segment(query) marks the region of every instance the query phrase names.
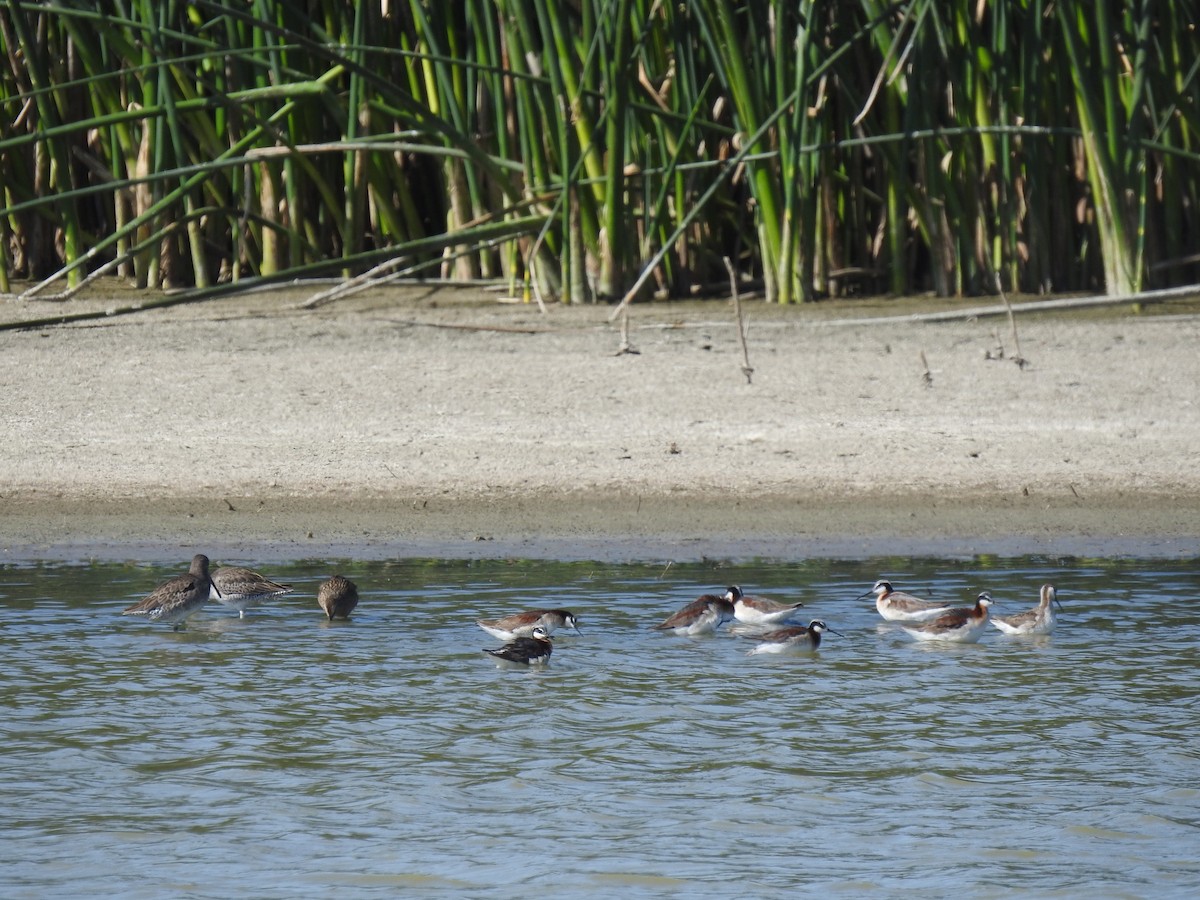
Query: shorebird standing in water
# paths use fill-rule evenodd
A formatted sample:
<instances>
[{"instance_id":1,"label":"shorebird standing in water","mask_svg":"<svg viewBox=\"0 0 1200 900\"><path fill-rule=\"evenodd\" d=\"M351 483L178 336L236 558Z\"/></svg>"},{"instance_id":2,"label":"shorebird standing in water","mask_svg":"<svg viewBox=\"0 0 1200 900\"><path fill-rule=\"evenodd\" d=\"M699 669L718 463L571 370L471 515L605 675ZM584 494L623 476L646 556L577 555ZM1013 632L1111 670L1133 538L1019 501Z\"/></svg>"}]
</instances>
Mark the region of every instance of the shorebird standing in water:
<instances>
[{"instance_id":1,"label":"shorebird standing in water","mask_svg":"<svg viewBox=\"0 0 1200 900\"><path fill-rule=\"evenodd\" d=\"M526 637L531 636L536 627L543 627L549 636L560 628L564 628L580 634L576 616L568 610L554 609L535 609L493 620L477 620L476 624L488 633L500 640L511 641L518 637Z\"/></svg>"},{"instance_id":2,"label":"shorebird standing in water","mask_svg":"<svg viewBox=\"0 0 1200 900\"><path fill-rule=\"evenodd\" d=\"M1056 594L1056 590L1051 584L1044 584L1040 590L1040 601L1038 607L1009 616L991 616L991 624L1006 635L1047 635L1053 632L1056 622L1053 606L1057 604L1061 610Z\"/></svg>"},{"instance_id":3,"label":"shorebird standing in water","mask_svg":"<svg viewBox=\"0 0 1200 900\"><path fill-rule=\"evenodd\" d=\"M952 605L944 603L936 603L921 599L907 593L895 591L889 581L879 579L872 589L856 599L861 600L874 594L876 598L876 609L885 620L907 622L921 622L930 620L947 613L954 609Z\"/></svg>"},{"instance_id":4,"label":"shorebird standing in water","mask_svg":"<svg viewBox=\"0 0 1200 900\"><path fill-rule=\"evenodd\" d=\"M246 609L267 600L293 592L291 585L278 584L247 568L239 567L221 567L213 571L211 576L212 586L210 599L239 611L239 617L244 617Z\"/></svg>"},{"instance_id":5,"label":"shorebird standing in water","mask_svg":"<svg viewBox=\"0 0 1200 900\"><path fill-rule=\"evenodd\" d=\"M978 641L986 627L989 616L989 607L994 604L989 592L981 592L974 607L952 609L948 612L928 622L900 625L904 630L919 641L938 641L962 643L974 643Z\"/></svg>"},{"instance_id":6,"label":"shorebird standing in water","mask_svg":"<svg viewBox=\"0 0 1200 900\"><path fill-rule=\"evenodd\" d=\"M828 632L841 635L829 627L821 620L812 620L808 626L794 626L772 630L761 635L759 644L748 652L748 655L806 651L815 651L820 647L823 633Z\"/></svg>"},{"instance_id":7,"label":"shorebird standing in water","mask_svg":"<svg viewBox=\"0 0 1200 900\"><path fill-rule=\"evenodd\" d=\"M202 554L196 554L193 559L188 573L174 577L160 585L147 597L123 610L122 615L147 617L151 622L161 622L172 625L177 631L186 619L204 606L210 595L212 583L209 573L209 558Z\"/></svg>"},{"instance_id":8,"label":"shorebird standing in water","mask_svg":"<svg viewBox=\"0 0 1200 900\"><path fill-rule=\"evenodd\" d=\"M320 585L318 591L318 603L331 622L335 618L347 619L358 604L359 600L357 588L353 582L340 575L333 575Z\"/></svg>"}]
</instances>

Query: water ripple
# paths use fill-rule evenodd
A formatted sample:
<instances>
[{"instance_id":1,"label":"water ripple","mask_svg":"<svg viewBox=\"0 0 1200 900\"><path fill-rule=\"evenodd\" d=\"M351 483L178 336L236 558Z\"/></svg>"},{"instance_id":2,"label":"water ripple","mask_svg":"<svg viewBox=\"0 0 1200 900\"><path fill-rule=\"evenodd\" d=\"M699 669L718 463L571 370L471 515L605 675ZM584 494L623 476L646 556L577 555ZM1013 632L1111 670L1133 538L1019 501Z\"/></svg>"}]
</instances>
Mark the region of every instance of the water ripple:
<instances>
[{"instance_id":1,"label":"water ripple","mask_svg":"<svg viewBox=\"0 0 1200 900\"><path fill-rule=\"evenodd\" d=\"M1190 849L1200 826L1200 755L1194 733L1200 707L1195 566L1039 559L972 562L961 560L822 561L786 566L598 567L592 564L307 561L269 573L302 590L241 620L215 607L178 633L117 616L122 607L168 574L131 566L1 566L5 610L0 732L7 774L0 820L11 860L0 879L6 897L70 894L213 897L423 893L459 897L550 890L556 895L792 896L795 892L1075 895L1084 883L1105 894L1193 896L1200 887L1200 866ZM1016 640L989 633L977 646L917 645L857 597L881 574L960 603L985 586L1008 612L1034 605L1041 582L1054 580L1066 609L1054 636ZM752 641L729 634L686 640L648 629L690 599L733 582L780 599L798 599L837 630L815 654L749 658ZM473 620L537 605L567 606L580 616L583 635L559 634L551 666L530 672L499 668L480 649L498 645ZM351 622L327 623L311 598L316 584L331 569L353 573L364 600Z\"/></svg>"}]
</instances>

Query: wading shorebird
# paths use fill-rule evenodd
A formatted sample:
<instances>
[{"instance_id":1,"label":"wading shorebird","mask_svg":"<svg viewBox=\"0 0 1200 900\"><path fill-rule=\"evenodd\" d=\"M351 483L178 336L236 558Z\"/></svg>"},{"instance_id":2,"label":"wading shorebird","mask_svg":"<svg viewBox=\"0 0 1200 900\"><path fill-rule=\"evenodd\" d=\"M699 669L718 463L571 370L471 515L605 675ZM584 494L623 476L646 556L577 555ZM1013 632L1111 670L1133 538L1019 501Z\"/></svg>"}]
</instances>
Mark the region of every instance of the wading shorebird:
<instances>
[{"instance_id":1,"label":"wading shorebird","mask_svg":"<svg viewBox=\"0 0 1200 900\"><path fill-rule=\"evenodd\" d=\"M937 641L963 643L973 643L978 641L985 629L989 619L989 609L993 604L990 594L982 591L978 596L975 607L955 608L928 622L909 624L902 624L901 628L919 641Z\"/></svg>"},{"instance_id":2,"label":"wading shorebird","mask_svg":"<svg viewBox=\"0 0 1200 900\"><path fill-rule=\"evenodd\" d=\"M550 636L560 627L580 634L576 616L568 610L554 609L535 609L493 620L478 619L476 624L485 631L500 640L509 641L519 637L531 636L536 627L542 627Z\"/></svg>"},{"instance_id":3,"label":"wading shorebird","mask_svg":"<svg viewBox=\"0 0 1200 900\"><path fill-rule=\"evenodd\" d=\"M484 648L483 652L505 662L527 665L545 665L549 660L554 649L547 630L540 625L534 627L530 635L519 637L495 650Z\"/></svg>"},{"instance_id":4,"label":"wading shorebird","mask_svg":"<svg viewBox=\"0 0 1200 900\"><path fill-rule=\"evenodd\" d=\"M210 560L204 554L196 554L193 559L188 573L174 577L160 585L147 597L123 610L122 615L147 617L151 622L161 622L172 625L177 631L186 619L203 607L209 597L212 585L208 569Z\"/></svg>"},{"instance_id":5,"label":"wading shorebird","mask_svg":"<svg viewBox=\"0 0 1200 900\"><path fill-rule=\"evenodd\" d=\"M773 630L761 635L761 643L749 651L748 655L772 653L815 651L820 647L823 633L827 632L842 635L829 627L821 620L812 620L808 626L794 626Z\"/></svg>"},{"instance_id":6,"label":"wading shorebird","mask_svg":"<svg viewBox=\"0 0 1200 900\"><path fill-rule=\"evenodd\" d=\"M787 622L803 607L802 603L787 604L766 598L744 594L739 585L730 585L724 597L733 603L735 620L750 625L760 625L781 624Z\"/></svg>"},{"instance_id":7,"label":"wading shorebird","mask_svg":"<svg viewBox=\"0 0 1200 900\"><path fill-rule=\"evenodd\" d=\"M954 609L951 604L930 602L907 593L895 591L889 581L879 579L872 589L856 599L861 600L874 594L876 598L875 604L878 612L885 620L905 622L921 622L933 619Z\"/></svg>"},{"instance_id":8,"label":"wading shorebird","mask_svg":"<svg viewBox=\"0 0 1200 900\"><path fill-rule=\"evenodd\" d=\"M247 568L239 567L221 567L213 571L211 577L212 587L209 599L237 610L240 617L244 617L246 609L273 598L293 592L293 588L289 585L278 584Z\"/></svg>"},{"instance_id":9,"label":"wading shorebird","mask_svg":"<svg viewBox=\"0 0 1200 900\"><path fill-rule=\"evenodd\" d=\"M1056 622L1053 606L1057 605L1062 608L1057 599L1056 590L1051 584L1044 584L1040 590L1040 601L1038 607L1009 616L992 616L990 620L993 626L1007 635L1047 635L1053 632Z\"/></svg>"},{"instance_id":10,"label":"wading shorebird","mask_svg":"<svg viewBox=\"0 0 1200 900\"><path fill-rule=\"evenodd\" d=\"M317 600L320 606L330 621L336 618L347 619L358 604L359 598L356 585L351 581L340 575L333 575L319 585Z\"/></svg>"}]
</instances>

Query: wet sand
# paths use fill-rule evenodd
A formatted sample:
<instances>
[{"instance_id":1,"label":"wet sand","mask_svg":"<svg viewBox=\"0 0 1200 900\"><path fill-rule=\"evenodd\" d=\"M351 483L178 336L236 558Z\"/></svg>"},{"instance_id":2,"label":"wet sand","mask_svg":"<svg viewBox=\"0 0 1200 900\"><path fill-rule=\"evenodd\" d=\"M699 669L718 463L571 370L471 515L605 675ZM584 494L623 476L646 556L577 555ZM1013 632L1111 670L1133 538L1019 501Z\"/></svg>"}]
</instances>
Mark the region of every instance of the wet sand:
<instances>
[{"instance_id":1,"label":"wet sand","mask_svg":"<svg viewBox=\"0 0 1200 900\"><path fill-rule=\"evenodd\" d=\"M249 560L426 556L665 560L1002 554L1200 556L1200 319L1195 302L1018 315L1016 337L1004 316L925 322L911 314L954 308L929 302L840 302L786 310L746 301L748 382L732 306L726 302L651 304L630 308L627 354L609 308L514 305L480 289L408 288L378 291L307 311L296 307L317 289L275 291L50 328L0 332L4 441L0 446L0 559L189 558L193 552ZM65 304L0 301L0 320L12 321L121 302L111 297Z\"/></svg>"}]
</instances>

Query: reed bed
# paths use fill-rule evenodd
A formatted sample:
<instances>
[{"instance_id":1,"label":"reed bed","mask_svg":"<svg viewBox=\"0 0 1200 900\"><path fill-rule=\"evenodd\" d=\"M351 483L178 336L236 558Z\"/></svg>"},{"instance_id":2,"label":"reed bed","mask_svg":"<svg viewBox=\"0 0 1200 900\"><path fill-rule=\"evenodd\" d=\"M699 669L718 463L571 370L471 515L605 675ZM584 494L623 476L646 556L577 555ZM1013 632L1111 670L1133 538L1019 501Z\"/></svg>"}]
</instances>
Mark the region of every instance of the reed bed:
<instances>
[{"instance_id":1,"label":"reed bed","mask_svg":"<svg viewBox=\"0 0 1200 900\"><path fill-rule=\"evenodd\" d=\"M16 277L34 282L25 292L65 297L95 276L115 273L148 288L180 287L198 296L269 281L318 275L500 280L525 296L572 302L729 290L728 258L737 280L784 304L852 293L1130 292L1200 282L1197 76L1200 58L1195 3L940 2L852 3L623 0L362 0L155 0L14 2L0 8L5 66L0 74L0 290Z\"/></svg>"}]
</instances>

